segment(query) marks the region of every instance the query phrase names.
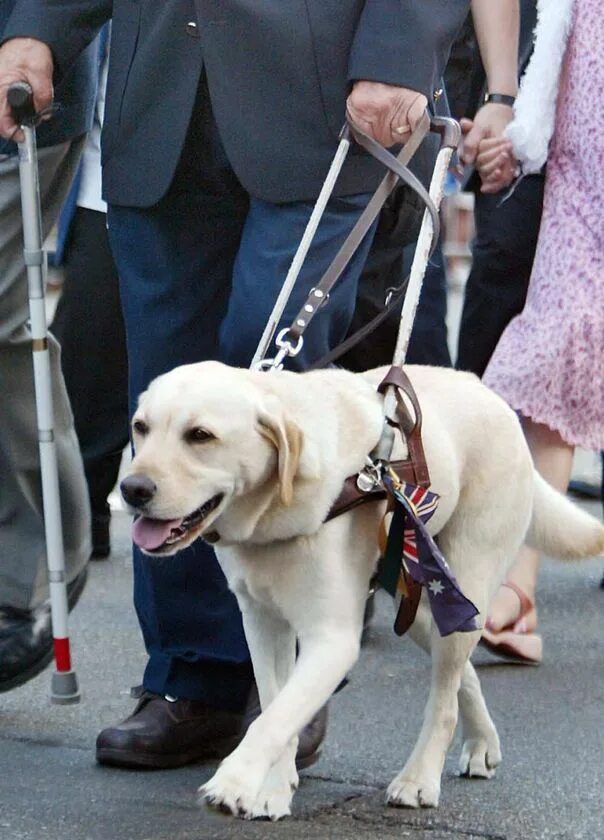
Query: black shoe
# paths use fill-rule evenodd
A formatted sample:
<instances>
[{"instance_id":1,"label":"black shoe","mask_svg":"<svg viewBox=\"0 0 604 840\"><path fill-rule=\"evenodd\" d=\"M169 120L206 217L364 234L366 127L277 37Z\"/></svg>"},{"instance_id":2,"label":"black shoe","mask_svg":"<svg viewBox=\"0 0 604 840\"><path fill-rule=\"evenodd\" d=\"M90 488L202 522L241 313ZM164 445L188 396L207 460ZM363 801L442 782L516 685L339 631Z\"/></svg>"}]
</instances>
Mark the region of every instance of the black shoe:
<instances>
[{"instance_id":1,"label":"black shoe","mask_svg":"<svg viewBox=\"0 0 604 840\"><path fill-rule=\"evenodd\" d=\"M218 710L198 701L170 698L144 690L132 715L116 726L105 729L98 736L96 746L96 759L99 764L128 768L153 769L166 769L180 767L200 760L222 758L232 751L239 742L250 724L260 713L257 691L253 688L244 714L239 714ZM325 707L302 732L295 764L299 770L316 763L320 754L319 747L325 735L327 712Z\"/></svg>"},{"instance_id":2,"label":"black shoe","mask_svg":"<svg viewBox=\"0 0 604 840\"><path fill-rule=\"evenodd\" d=\"M105 559L109 556L111 550L110 539L110 513L94 514L93 512L91 522L91 541L92 545L91 558L96 560Z\"/></svg>"},{"instance_id":3,"label":"black shoe","mask_svg":"<svg viewBox=\"0 0 604 840\"><path fill-rule=\"evenodd\" d=\"M53 644L50 605L46 603L32 610L17 609L9 606L0 606L0 693L8 691L25 683L40 673L53 659ZM75 606L84 588L87 577L86 567L67 587L68 606L70 610Z\"/></svg>"}]
</instances>

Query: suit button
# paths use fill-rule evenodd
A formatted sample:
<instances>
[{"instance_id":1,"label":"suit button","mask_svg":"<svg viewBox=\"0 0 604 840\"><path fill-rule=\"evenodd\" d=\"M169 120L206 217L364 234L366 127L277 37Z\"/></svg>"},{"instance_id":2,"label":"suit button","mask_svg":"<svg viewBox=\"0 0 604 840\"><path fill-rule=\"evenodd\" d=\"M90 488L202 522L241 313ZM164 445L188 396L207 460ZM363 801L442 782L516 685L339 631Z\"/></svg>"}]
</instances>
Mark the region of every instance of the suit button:
<instances>
[{"instance_id":1,"label":"suit button","mask_svg":"<svg viewBox=\"0 0 604 840\"><path fill-rule=\"evenodd\" d=\"M438 102L442 96L444 91L443 92L443 88L439 88L433 92L433 98L435 102Z\"/></svg>"},{"instance_id":2,"label":"suit button","mask_svg":"<svg viewBox=\"0 0 604 840\"><path fill-rule=\"evenodd\" d=\"M189 35L193 37L199 37L199 33L197 23L194 21L189 21L186 25L186 30Z\"/></svg>"}]
</instances>

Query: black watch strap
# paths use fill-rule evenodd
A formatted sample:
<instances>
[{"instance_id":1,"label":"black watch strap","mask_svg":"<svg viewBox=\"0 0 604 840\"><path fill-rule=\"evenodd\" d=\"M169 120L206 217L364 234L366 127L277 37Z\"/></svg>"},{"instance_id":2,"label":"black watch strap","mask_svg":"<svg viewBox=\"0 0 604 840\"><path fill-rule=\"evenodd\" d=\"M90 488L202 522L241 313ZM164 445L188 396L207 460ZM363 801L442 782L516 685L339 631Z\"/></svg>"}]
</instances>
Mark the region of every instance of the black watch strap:
<instances>
[{"instance_id":1,"label":"black watch strap","mask_svg":"<svg viewBox=\"0 0 604 840\"><path fill-rule=\"evenodd\" d=\"M516 97L511 95L495 93L486 93L484 99L484 104L490 103L495 104L503 104L511 107L515 104Z\"/></svg>"}]
</instances>

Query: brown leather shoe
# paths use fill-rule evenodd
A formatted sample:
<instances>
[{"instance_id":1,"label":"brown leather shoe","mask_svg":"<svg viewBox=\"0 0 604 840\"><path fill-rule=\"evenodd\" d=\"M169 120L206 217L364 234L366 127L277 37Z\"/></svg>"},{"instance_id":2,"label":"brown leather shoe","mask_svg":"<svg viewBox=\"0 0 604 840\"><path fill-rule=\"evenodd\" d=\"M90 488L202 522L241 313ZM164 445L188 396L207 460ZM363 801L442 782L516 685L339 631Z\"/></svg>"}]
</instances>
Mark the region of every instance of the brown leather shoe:
<instances>
[{"instance_id":1,"label":"brown leather shoe","mask_svg":"<svg viewBox=\"0 0 604 840\"><path fill-rule=\"evenodd\" d=\"M116 726L105 729L99 734L96 744L96 759L100 764L136 768L163 769L179 767L199 760L224 757L235 747L240 738L242 715L215 709L199 701L167 698L144 690L133 714Z\"/></svg>"},{"instance_id":2,"label":"brown leather shoe","mask_svg":"<svg viewBox=\"0 0 604 840\"><path fill-rule=\"evenodd\" d=\"M260 713L257 691L253 688L244 715L218 710L201 702L168 698L147 691L143 692L132 715L116 726L105 729L99 734L96 744L96 759L100 764L131 768L163 769L174 768L205 759L222 758L235 748L250 724ZM320 746L325 736L327 719L327 707L323 707L301 734L297 753L296 764L298 770L311 766L320 758Z\"/></svg>"},{"instance_id":3,"label":"brown leather shoe","mask_svg":"<svg viewBox=\"0 0 604 840\"><path fill-rule=\"evenodd\" d=\"M296 770L306 769L316 763L321 755L321 746L326 734L328 715L328 708L327 703L304 728L300 734L296 756ZM241 732L242 738L249 726L260 714L260 703L256 685L251 690L247 705L244 714Z\"/></svg>"}]
</instances>

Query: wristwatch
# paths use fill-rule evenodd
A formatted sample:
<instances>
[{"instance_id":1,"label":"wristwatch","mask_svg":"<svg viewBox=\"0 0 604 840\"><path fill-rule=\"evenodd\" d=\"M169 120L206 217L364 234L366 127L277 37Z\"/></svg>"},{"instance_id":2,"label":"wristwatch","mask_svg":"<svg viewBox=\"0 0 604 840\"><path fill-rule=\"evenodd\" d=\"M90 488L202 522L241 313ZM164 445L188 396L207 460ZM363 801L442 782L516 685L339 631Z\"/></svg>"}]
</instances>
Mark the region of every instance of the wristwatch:
<instances>
[{"instance_id":1,"label":"wristwatch","mask_svg":"<svg viewBox=\"0 0 604 840\"><path fill-rule=\"evenodd\" d=\"M495 104L503 104L511 107L515 104L516 97L511 95L506 94L494 93L486 93L484 99L484 104L490 103Z\"/></svg>"}]
</instances>

